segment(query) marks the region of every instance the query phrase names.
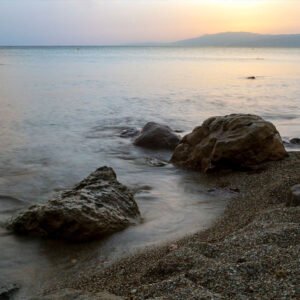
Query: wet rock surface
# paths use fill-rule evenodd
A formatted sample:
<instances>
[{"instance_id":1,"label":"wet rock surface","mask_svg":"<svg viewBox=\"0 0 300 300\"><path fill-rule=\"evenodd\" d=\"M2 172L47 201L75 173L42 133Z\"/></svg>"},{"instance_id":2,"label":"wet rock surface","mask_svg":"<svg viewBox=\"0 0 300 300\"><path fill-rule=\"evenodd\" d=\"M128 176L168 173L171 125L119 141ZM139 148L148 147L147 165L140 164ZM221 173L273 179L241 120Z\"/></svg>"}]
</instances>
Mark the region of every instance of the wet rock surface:
<instances>
[{"instance_id":1,"label":"wet rock surface","mask_svg":"<svg viewBox=\"0 0 300 300\"><path fill-rule=\"evenodd\" d=\"M160 124L153 122L148 122L143 128L139 136L135 139L134 144L137 146L153 149L168 149L172 150L180 143L180 138L169 126Z\"/></svg>"},{"instance_id":2,"label":"wet rock surface","mask_svg":"<svg viewBox=\"0 0 300 300\"><path fill-rule=\"evenodd\" d=\"M125 138L129 138L137 136L140 132L137 128L126 128L128 129L123 129L120 134L120 137Z\"/></svg>"},{"instance_id":3,"label":"wet rock surface","mask_svg":"<svg viewBox=\"0 0 300 300\"><path fill-rule=\"evenodd\" d=\"M167 165L169 163L163 160L151 157L147 157L146 159L145 157L145 160L147 164L147 165L155 167L163 167Z\"/></svg>"},{"instance_id":4,"label":"wet rock surface","mask_svg":"<svg viewBox=\"0 0 300 300\"><path fill-rule=\"evenodd\" d=\"M204 121L202 125L195 128L192 132L184 137L174 151L171 162L179 166L199 170L205 172L211 169L220 168L250 168L264 162L283 159L288 155L285 149L280 136L274 125L255 115L243 114L233 114L231 115L210 118Z\"/></svg>"},{"instance_id":5,"label":"wet rock surface","mask_svg":"<svg viewBox=\"0 0 300 300\"><path fill-rule=\"evenodd\" d=\"M6 300L13 299L12 297L16 294L20 287L19 285L14 283L6 284L2 285L0 282L0 299L2 300Z\"/></svg>"},{"instance_id":6,"label":"wet rock surface","mask_svg":"<svg viewBox=\"0 0 300 300\"><path fill-rule=\"evenodd\" d=\"M23 234L76 241L85 241L100 238L104 236L123 229L129 225L136 223L140 215L139 210L132 193L128 188L117 181L116 175L113 169L108 167L101 167L92 173L86 178L69 190L64 191L60 193L53 199L44 204L36 205L30 207L12 219L8 224L8 228L19 234Z\"/></svg>"},{"instance_id":7,"label":"wet rock surface","mask_svg":"<svg viewBox=\"0 0 300 300\"><path fill-rule=\"evenodd\" d=\"M298 149L300 146L300 138L296 138L288 139L290 138L285 138L283 141L284 145L289 148L294 149L292 148Z\"/></svg>"},{"instance_id":8,"label":"wet rock surface","mask_svg":"<svg viewBox=\"0 0 300 300\"><path fill-rule=\"evenodd\" d=\"M300 145L300 138L292 138L290 141L290 143L296 145Z\"/></svg>"}]
</instances>

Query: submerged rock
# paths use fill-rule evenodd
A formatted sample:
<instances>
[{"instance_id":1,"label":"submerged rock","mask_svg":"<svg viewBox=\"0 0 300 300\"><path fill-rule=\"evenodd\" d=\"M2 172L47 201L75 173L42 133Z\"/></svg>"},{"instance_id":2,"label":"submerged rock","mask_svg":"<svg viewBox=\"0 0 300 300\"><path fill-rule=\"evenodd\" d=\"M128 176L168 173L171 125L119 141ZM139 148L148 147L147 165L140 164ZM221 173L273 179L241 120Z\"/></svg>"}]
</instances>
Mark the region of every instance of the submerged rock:
<instances>
[{"instance_id":1,"label":"submerged rock","mask_svg":"<svg viewBox=\"0 0 300 300\"><path fill-rule=\"evenodd\" d=\"M300 145L300 138L293 138L291 139L287 138L283 138L283 143L286 147L291 148L298 148Z\"/></svg>"},{"instance_id":2,"label":"submerged rock","mask_svg":"<svg viewBox=\"0 0 300 300\"><path fill-rule=\"evenodd\" d=\"M299 184L292 186L290 190L290 193L288 197L287 206L300 206L300 184Z\"/></svg>"},{"instance_id":3,"label":"submerged rock","mask_svg":"<svg viewBox=\"0 0 300 300\"><path fill-rule=\"evenodd\" d=\"M120 134L120 137L124 138L128 138L137 136L140 132L137 128L126 128L128 129L123 129Z\"/></svg>"},{"instance_id":4,"label":"submerged rock","mask_svg":"<svg viewBox=\"0 0 300 300\"><path fill-rule=\"evenodd\" d=\"M280 136L274 125L255 115L245 114L232 114L226 116L212 117L204 121L202 125L197 127L189 134L185 136L176 148L172 157L171 162L177 165L198 170L205 172L210 169L224 167L236 168L237 167L250 167L266 161L280 160L288 155L284 147Z\"/></svg>"},{"instance_id":5,"label":"submerged rock","mask_svg":"<svg viewBox=\"0 0 300 300\"><path fill-rule=\"evenodd\" d=\"M44 204L31 206L26 210L22 212L9 223L8 228L19 234L26 234L54 238L76 241L85 241L103 237L104 236L120 230L135 222L140 215L138 207L131 192L128 188L117 181L116 175L113 169L108 167L101 167L92 173L85 179L70 189L59 194L53 199Z\"/></svg>"},{"instance_id":6,"label":"submerged rock","mask_svg":"<svg viewBox=\"0 0 300 300\"><path fill-rule=\"evenodd\" d=\"M140 135L135 139L134 144L141 147L156 149L169 149L173 150L180 142L180 136L175 133L169 126L160 124L153 122L148 122L143 128Z\"/></svg>"},{"instance_id":7,"label":"submerged rock","mask_svg":"<svg viewBox=\"0 0 300 300\"><path fill-rule=\"evenodd\" d=\"M0 299L4 300L8 299L6 300L12 299L13 295L20 289L20 286L16 284L12 283L11 284L3 285L0 286Z\"/></svg>"},{"instance_id":8,"label":"submerged rock","mask_svg":"<svg viewBox=\"0 0 300 300\"><path fill-rule=\"evenodd\" d=\"M168 163L168 162L155 158L153 158L149 157L145 159L147 164L150 166L157 167L163 167L169 164Z\"/></svg>"},{"instance_id":9,"label":"submerged rock","mask_svg":"<svg viewBox=\"0 0 300 300\"><path fill-rule=\"evenodd\" d=\"M290 143L296 145L300 145L300 138L292 138L290 141Z\"/></svg>"}]
</instances>

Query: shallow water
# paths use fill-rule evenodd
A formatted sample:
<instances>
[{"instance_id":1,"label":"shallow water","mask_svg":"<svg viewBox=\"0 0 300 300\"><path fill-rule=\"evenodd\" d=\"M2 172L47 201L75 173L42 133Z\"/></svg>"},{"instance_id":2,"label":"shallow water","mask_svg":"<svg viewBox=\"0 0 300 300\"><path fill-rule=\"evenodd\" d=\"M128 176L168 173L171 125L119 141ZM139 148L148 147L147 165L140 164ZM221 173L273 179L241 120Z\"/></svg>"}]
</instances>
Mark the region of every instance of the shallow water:
<instances>
[{"instance_id":1,"label":"shallow water","mask_svg":"<svg viewBox=\"0 0 300 300\"><path fill-rule=\"evenodd\" d=\"M87 245L67 245L53 241L42 241L16 237L0 228L0 282L21 282L25 294L34 288L38 290L55 270L64 275L76 272L80 269L90 269L119 257L146 246L172 239L209 226L222 211L230 194L218 191L210 192L206 178L196 173L181 171L171 166L157 167L149 165L149 158L168 160L171 153L147 151L132 146L131 140L119 137L123 129L141 127L149 120L165 123L178 130L187 132L210 116L238 112L256 113L273 122L284 138L300 137L300 49L249 49L169 48L89 47L85 48L0 48L0 143L1 147L0 166L0 222L4 221L20 208L32 203L45 201L56 191L71 186L101 165L110 165L115 169L121 182L137 190L136 199L143 215L143 223L116 234L105 240ZM251 75L257 76L256 80L244 79Z\"/></svg>"}]
</instances>

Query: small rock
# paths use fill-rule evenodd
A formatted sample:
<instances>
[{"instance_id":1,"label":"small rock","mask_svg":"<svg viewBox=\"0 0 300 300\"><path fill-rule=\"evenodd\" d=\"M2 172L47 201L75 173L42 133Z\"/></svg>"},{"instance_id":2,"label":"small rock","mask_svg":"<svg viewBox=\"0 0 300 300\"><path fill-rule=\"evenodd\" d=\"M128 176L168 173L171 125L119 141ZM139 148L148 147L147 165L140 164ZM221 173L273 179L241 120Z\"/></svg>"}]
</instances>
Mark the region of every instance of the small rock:
<instances>
[{"instance_id":1,"label":"small rock","mask_svg":"<svg viewBox=\"0 0 300 300\"><path fill-rule=\"evenodd\" d=\"M16 284L7 284L9 285L0 286L0 299L3 300L7 300L12 299L13 294L14 294L18 291L20 287Z\"/></svg>"},{"instance_id":2,"label":"small rock","mask_svg":"<svg viewBox=\"0 0 300 300\"><path fill-rule=\"evenodd\" d=\"M248 76L247 79L250 80L255 80L257 78L254 76Z\"/></svg>"},{"instance_id":3,"label":"small rock","mask_svg":"<svg viewBox=\"0 0 300 300\"><path fill-rule=\"evenodd\" d=\"M300 204L300 184L298 184L291 187L287 202L287 206L299 206Z\"/></svg>"},{"instance_id":4,"label":"small rock","mask_svg":"<svg viewBox=\"0 0 300 300\"><path fill-rule=\"evenodd\" d=\"M287 272L285 270L279 269L280 270L275 270L275 273L276 277L280 279L281 278L285 278L287 276Z\"/></svg>"},{"instance_id":5,"label":"small rock","mask_svg":"<svg viewBox=\"0 0 300 300\"><path fill-rule=\"evenodd\" d=\"M148 122L143 128L140 135L135 139L134 144L137 146L154 149L168 149L172 150L179 144L180 140L180 136L177 135L169 126L160 124L153 122Z\"/></svg>"},{"instance_id":6,"label":"small rock","mask_svg":"<svg viewBox=\"0 0 300 300\"><path fill-rule=\"evenodd\" d=\"M120 137L124 138L128 138L133 137L138 135L140 131L138 129L134 128L131 128L127 129L122 130L121 134L120 132Z\"/></svg>"},{"instance_id":7,"label":"small rock","mask_svg":"<svg viewBox=\"0 0 300 300\"><path fill-rule=\"evenodd\" d=\"M158 167L162 167L167 165L168 163L164 161L154 158L146 158L146 163L151 166Z\"/></svg>"},{"instance_id":8,"label":"small rock","mask_svg":"<svg viewBox=\"0 0 300 300\"><path fill-rule=\"evenodd\" d=\"M173 251L178 249L178 245L176 244L171 244L168 248L169 251Z\"/></svg>"},{"instance_id":9,"label":"small rock","mask_svg":"<svg viewBox=\"0 0 300 300\"><path fill-rule=\"evenodd\" d=\"M292 138L290 141L290 143L296 145L300 145L300 138Z\"/></svg>"}]
</instances>

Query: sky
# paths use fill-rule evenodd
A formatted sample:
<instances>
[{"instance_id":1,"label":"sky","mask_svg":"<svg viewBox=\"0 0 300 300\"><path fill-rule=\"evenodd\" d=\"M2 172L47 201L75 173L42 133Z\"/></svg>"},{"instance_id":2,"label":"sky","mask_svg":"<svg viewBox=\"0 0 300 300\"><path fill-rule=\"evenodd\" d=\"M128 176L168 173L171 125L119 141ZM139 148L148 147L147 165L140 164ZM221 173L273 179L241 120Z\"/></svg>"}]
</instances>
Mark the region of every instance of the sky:
<instances>
[{"instance_id":1,"label":"sky","mask_svg":"<svg viewBox=\"0 0 300 300\"><path fill-rule=\"evenodd\" d=\"M132 43L174 41L198 36L204 34L231 31L245 31L261 33L300 33L300 0L0 0L0 45L110 45Z\"/></svg>"}]
</instances>

